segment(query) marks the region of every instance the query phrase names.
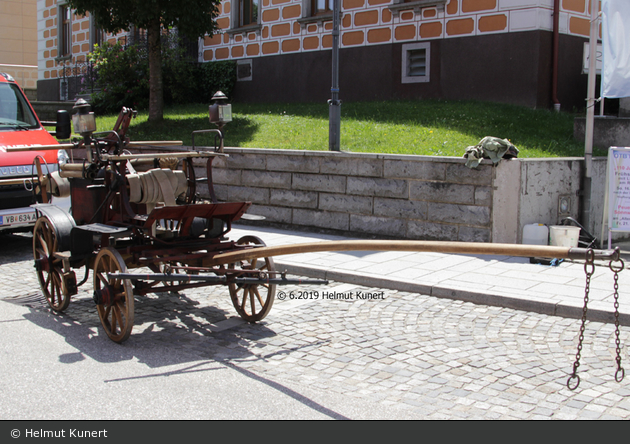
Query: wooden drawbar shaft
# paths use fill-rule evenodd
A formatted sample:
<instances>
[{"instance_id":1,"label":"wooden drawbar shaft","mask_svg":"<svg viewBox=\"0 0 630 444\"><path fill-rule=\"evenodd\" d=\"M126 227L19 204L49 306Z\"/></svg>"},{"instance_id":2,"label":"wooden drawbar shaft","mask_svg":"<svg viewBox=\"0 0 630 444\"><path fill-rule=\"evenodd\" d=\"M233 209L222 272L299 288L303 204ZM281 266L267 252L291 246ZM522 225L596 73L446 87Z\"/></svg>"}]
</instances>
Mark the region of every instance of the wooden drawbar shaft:
<instances>
[{"instance_id":1,"label":"wooden drawbar shaft","mask_svg":"<svg viewBox=\"0 0 630 444\"><path fill-rule=\"evenodd\" d=\"M457 254L488 255L499 255L521 257L533 257L567 259L586 259L587 251L593 251L593 259L604 259L619 260L619 249L609 250L590 250L583 248L574 248L551 246L512 244L465 242L426 241L398 240L347 240L345 241L327 241L268 247L257 247L245 250L220 253L213 256L208 265L216 265L236 262L241 260L311 252L336 251L388 251L431 252Z\"/></svg>"}]
</instances>

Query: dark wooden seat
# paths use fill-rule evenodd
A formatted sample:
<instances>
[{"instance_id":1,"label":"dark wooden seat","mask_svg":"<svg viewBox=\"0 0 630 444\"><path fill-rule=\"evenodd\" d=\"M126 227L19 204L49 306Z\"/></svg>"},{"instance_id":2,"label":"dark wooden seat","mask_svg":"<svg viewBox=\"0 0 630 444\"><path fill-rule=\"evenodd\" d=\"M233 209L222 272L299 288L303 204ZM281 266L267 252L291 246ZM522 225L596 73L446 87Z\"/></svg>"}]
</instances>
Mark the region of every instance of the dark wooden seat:
<instances>
[{"instance_id":1,"label":"dark wooden seat","mask_svg":"<svg viewBox=\"0 0 630 444\"><path fill-rule=\"evenodd\" d=\"M180 221L180 235L188 235L189 230L194 218L212 219L217 218L231 224L231 223L240 219L247 210L251 206L251 202L228 202L226 203L213 203L171 206L167 206L156 208L149 214L143 225L147 229L151 227L156 221L163 220L169 220Z\"/></svg>"}]
</instances>

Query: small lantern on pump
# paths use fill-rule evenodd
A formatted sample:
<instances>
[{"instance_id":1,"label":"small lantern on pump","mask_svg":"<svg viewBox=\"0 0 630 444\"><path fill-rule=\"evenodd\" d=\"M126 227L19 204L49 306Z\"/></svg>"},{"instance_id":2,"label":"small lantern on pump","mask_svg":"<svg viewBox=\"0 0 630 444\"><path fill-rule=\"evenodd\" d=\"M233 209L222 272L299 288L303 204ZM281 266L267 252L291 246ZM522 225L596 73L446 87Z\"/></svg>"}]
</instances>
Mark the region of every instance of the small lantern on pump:
<instances>
[{"instance_id":1,"label":"small lantern on pump","mask_svg":"<svg viewBox=\"0 0 630 444\"><path fill-rule=\"evenodd\" d=\"M212 98L214 103L209 106L209 122L216 125L221 133L220 142L220 151L223 152L223 138L222 134L224 125L227 123L232 121L232 111L231 104L227 103L227 97L222 91L217 91Z\"/></svg>"},{"instance_id":2,"label":"small lantern on pump","mask_svg":"<svg viewBox=\"0 0 630 444\"><path fill-rule=\"evenodd\" d=\"M75 112L72 117L72 123L75 132L80 134L84 139L86 147L87 160L91 163L93 159L92 153L89 147L92 135L96 130L96 123L94 113L90 111L91 108L89 103L83 99L79 98L73 107Z\"/></svg>"},{"instance_id":3,"label":"small lantern on pump","mask_svg":"<svg viewBox=\"0 0 630 444\"><path fill-rule=\"evenodd\" d=\"M89 138L96 129L96 125L94 113L89 111L91 108L89 103L83 99L78 99L72 109L76 111L72 118L73 125L75 133L78 133L85 138Z\"/></svg>"}]
</instances>

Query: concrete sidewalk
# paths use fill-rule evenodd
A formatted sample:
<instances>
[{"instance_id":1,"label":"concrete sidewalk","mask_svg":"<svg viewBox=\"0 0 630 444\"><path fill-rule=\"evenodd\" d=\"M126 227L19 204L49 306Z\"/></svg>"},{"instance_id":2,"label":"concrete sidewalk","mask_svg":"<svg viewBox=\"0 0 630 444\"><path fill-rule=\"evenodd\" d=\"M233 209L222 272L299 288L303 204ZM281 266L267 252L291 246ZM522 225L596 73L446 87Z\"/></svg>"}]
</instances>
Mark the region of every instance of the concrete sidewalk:
<instances>
[{"instance_id":1,"label":"concrete sidewalk","mask_svg":"<svg viewBox=\"0 0 630 444\"><path fill-rule=\"evenodd\" d=\"M274 257L276 269L293 274L372 287L419 293L434 296L571 318L580 318L583 312L586 278L583 261L565 261L556 266L531 264L528 258L482 255L478 256L434 253L356 251L358 252L334 252L306 253ZM588 320L614 323L614 276L607 263L597 261L594 274L591 279L588 307ZM351 238L332 235L293 231L249 225L234 225L228 237L234 240L246 235L254 235L263 240L267 246L272 246L332 240L346 240ZM630 326L630 270L624 269L619 275L619 320L621 325Z\"/></svg>"}]
</instances>

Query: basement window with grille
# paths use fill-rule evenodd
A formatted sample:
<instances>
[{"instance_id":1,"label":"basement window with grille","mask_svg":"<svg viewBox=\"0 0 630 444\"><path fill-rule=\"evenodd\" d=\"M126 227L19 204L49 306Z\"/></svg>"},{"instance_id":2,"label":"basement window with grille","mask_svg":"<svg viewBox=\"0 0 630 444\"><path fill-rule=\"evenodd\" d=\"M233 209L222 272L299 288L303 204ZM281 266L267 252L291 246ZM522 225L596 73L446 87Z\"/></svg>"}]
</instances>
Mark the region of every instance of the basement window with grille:
<instances>
[{"instance_id":1,"label":"basement window with grille","mask_svg":"<svg viewBox=\"0 0 630 444\"><path fill-rule=\"evenodd\" d=\"M250 81L253 79L252 64L252 59L242 59L237 61L237 81Z\"/></svg>"},{"instance_id":2,"label":"basement window with grille","mask_svg":"<svg viewBox=\"0 0 630 444\"><path fill-rule=\"evenodd\" d=\"M422 43L416 43L406 44L402 46L402 83L422 83L430 81L430 42L424 42Z\"/></svg>"}]
</instances>

